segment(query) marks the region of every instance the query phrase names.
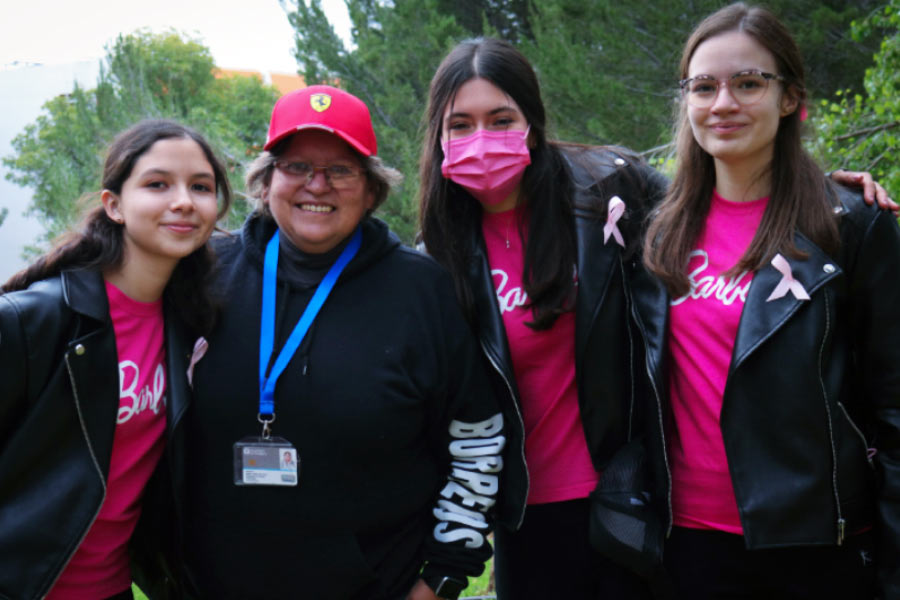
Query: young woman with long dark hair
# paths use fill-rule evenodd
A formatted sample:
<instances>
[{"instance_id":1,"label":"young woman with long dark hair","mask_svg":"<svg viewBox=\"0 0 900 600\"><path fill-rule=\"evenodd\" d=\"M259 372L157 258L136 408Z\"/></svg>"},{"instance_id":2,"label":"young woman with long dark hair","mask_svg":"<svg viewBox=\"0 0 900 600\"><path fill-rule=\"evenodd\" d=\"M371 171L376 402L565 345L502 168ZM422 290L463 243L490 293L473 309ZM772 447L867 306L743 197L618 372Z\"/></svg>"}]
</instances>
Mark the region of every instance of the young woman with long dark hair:
<instances>
[{"instance_id":1,"label":"young woman with long dark hair","mask_svg":"<svg viewBox=\"0 0 900 600\"><path fill-rule=\"evenodd\" d=\"M119 134L109 147L98 202L78 228L62 237L49 252L4 284L0 298L0 557L0 595L13 598L131 598L130 546L147 561L137 566L151 570L159 568L154 548L163 532L154 524L140 540L135 533L146 488L164 452L166 433L185 404L191 341L209 332L215 312L205 288L213 260L206 244L218 217L226 212L231 198L226 172L207 142L193 130L171 121L147 120Z\"/></svg>"},{"instance_id":2,"label":"young woman with long dark hair","mask_svg":"<svg viewBox=\"0 0 900 600\"><path fill-rule=\"evenodd\" d=\"M802 59L789 32L769 11L738 2L707 17L688 39L681 59L681 113L677 136L678 165L670 190L648 226L644 256L649 275L635 282L635 303L647 349L647 366L663 410L647 423L666 425L648 440L665 440L655 449L664 492L663 518L672 527L664 560L681 598L897 598L900 594L900 323L894 314L900 302L900 231L892 214L865 205L859 195L831 185L801 145L802 109L806 96Z\"/></svg>"},{"instance_id":3,"label":"young woman with long dark hair","mask_svg":"<svg viewBox=\"0 0 900 600\"><path fill-rule=\"evenodd\" d=\"M427 251L450 270L464 311L478 336L505 403L509 442L505 463L494 566L499 598L574 598L631 597L640 593L640 582L593 551L588 540L588 496L595 487L604 463L630 437L635 405L633 375L637 352L635 336L629 326L626 269L637 246L645 207L664 193L666 181L625 150L561 144L547 139L545 113L536 76L528 61L508 43L489 38L462 42L443 60L431 83L425 143L421 163L422 234Z\"/></svg>"}]
</instances>

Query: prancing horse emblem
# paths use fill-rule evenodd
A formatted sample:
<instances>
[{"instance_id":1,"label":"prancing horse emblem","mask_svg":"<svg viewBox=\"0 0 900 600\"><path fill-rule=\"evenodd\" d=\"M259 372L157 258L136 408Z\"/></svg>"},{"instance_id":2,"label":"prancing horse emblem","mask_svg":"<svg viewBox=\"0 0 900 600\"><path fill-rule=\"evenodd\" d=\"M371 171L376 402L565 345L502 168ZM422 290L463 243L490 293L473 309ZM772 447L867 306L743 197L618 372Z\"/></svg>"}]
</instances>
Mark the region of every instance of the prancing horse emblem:
<instances>
[{"instance_id":1,"label":"prancing horse emblem","mask_svg":"<svg viewBox=\"0 0 900 600\"><path fill-rule=\"evenodd\" d=\"M327 94L322 93L318 93L310 96L310 104L313 109L318 112L322 112L329 108L331 103L331 96Z\"/></svg>"}]
</instances>

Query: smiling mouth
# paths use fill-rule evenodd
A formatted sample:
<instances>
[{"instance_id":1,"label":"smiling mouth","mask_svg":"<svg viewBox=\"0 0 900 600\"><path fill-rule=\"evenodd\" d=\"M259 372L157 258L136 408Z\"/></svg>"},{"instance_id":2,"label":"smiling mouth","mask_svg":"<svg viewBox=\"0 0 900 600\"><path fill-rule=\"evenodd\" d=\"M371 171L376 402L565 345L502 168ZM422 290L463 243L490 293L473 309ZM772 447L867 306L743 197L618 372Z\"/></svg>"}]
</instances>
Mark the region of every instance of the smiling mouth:
<instances>
[{"instance_id":1,"label":"smiling mouth","mask_svg":"<svg viewBox=\"0 0 900 600\"><path fill-rule=\"evenodd\" d=\"M166 227L173 231L180 233L186 233L191 232L197 229L199 227L189 224L174 223L170 224L167 224Z\"/></svg>"},{"instance_id":2,"label":"smiling mouth","mask_svg":"<svg viewBox=\"0 0 900 600\"><path fill-rule=\"evenodd\" d=\"M298 207L304 211L320 213L327 213L332 212L336 209L334 207L326 205L302 204Z\"/></svg>"},{"instance_id":3,"label":"smiling mouth","mask_svg":"<svg viewBox=\"0 0 900 600\"><path fill-rule=\"evenodd\" d=\"M729 132L737 130L743 127L741 124L729 123L723 124L717 124L710 126L713 130L721 132Z\"/></svg>"}]
</instances>

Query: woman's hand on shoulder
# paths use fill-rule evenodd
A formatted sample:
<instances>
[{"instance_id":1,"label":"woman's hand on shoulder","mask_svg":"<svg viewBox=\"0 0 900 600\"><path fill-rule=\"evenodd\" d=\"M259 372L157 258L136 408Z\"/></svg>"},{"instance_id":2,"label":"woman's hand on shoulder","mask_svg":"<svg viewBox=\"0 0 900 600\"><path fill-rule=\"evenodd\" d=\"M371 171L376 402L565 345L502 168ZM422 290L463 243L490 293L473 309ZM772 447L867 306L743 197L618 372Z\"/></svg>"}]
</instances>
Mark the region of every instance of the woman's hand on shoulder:
<instances>
[{"instance_id":1,"label":"woman's hand on shoulder","mask_svg":"<svg viewBox=\"0 0 900 600\"><path fill-rule=\"evenodd\" d=\"M423 579L418 579L406 598L406 600L440 600L434 593L432 589L427 585Z\"/></svg>"},{"instance_id":2,"label":"woman's hand on shoulder","mask_svg":"<svg viewBox=\"0 0 900 600\"><path fill-rule=\"evenodd\" d=\"M896 216L900 216L900 206L889 197L887 191L878 183L877 183L869 172L859 172L840 169L831 173L831 179L837 183L850 187L862 187L864 199L867 204L873 204L877 202L880 209L887 210L891 210Z\"/></svg>"}]
</instances>

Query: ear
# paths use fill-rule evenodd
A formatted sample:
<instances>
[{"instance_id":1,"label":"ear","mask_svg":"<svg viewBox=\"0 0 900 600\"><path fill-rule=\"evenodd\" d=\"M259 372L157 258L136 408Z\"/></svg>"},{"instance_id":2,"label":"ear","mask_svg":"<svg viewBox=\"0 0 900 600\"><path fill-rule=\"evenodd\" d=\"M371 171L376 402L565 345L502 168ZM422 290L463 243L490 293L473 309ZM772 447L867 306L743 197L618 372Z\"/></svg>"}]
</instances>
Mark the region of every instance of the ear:
<instances>
[{"instance_id":1,"label":"ear","mask_svg":"<svg viewBox=\"0 0 900 600\"><path fill-rule=\"evenodd\" d=\"M104 189L101 193L100 198L107 216L113 221L120 224L124 224L124 216L121 209L121 201L118 195L107 189Z\"/></svg>"},{"instance_id":2,"label":"ear","mask_svg":"<svg viewBox=\"0 0 900 600\"><path fill-rule=\"evenodd\" d=\"M373 210L375 199L375 194L370 185L367 184L365 192L364 201L364 205L366 208L367 213L371 213Z\"/></svg>"},{"instance_id":3,"label":"ear","mask_svg":"<svg viewBox=\"0 0 900 600\"><path fill-rule=\"evenodd\" d=\"M789 86L784 92L781 97L780 106L780 116L785 117L791 114L797 110L801 102L801 95L795 86Z\"/></svg>"}]
</instances>

